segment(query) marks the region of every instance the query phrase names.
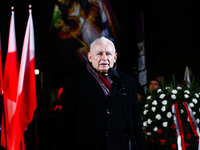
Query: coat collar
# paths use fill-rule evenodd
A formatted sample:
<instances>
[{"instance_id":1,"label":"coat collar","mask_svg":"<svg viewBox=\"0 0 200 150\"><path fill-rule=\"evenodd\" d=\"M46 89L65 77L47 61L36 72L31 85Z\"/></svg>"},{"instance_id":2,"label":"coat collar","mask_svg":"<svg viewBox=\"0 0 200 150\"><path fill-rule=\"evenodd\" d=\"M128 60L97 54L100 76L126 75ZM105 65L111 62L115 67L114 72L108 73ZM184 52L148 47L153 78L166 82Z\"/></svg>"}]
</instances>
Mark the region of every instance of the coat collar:
<instances>
[{"instance_id":1,"label":"coat collar","mask_svg":"<svg viewBox=\"0 0 200 150\"><path fill-rule=\"evenodd\" d=\"M86 79L90 85L91 87L91 89L95 90L102 98L103 99L107 100L106 99L106 97L100 85L99 84L91 74L91 72L90 74L87 70L86 73L87 71L86 75Z\"/></svg>"},{"instance_id":2,"label":"coat collar","mask_svg":"<svg viewBox=\"0 0 200 150\"><path fill-rule=\"evenodd\" d=\"M102 100L110 102L110 104L113 102L117 94L117 89L115 85L115 84L112 83L111 87L110 96L109 95L108 100L106 97L100 85L99 84L91 74L87 71L85 72L87 72L86 76L88 77L86 78L88 82L92 88L93 89L97 92L98 95L102 97Z\"/></svg>"}]
</instances>

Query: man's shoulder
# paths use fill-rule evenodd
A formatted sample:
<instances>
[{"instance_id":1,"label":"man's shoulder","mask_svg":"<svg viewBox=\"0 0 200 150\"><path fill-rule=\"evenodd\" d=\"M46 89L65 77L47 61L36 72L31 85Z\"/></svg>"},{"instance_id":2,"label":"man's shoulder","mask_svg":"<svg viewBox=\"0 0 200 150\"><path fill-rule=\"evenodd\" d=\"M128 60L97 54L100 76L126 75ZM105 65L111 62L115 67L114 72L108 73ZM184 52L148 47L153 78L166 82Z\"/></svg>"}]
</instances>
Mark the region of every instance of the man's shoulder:
<instances>
[{"instance_id":1,"label":"man's shoulder","mask_svg":"<svg viewBox=\"0 0 200 150\"><path fill-rule=\"evenodd\" d=\"M124 78L131 79L135 79L135 77L134 77L130 74L120 71L117 71L119 75L119 77Z\"/></svg>"},{"instance_id":2,"label":"man's shoulder","mask_svg":"<svg viewBox=\"0 0 200 150\"><path fill-rule=\"evenodd\" d=\"M125 72L119 71L118 70L119 78L121 81L122 82L126 84L136 84L136 78L132 75Z\"/></svg>"},{"instance_id":3,"label":"man's shoulder","mask_svg":"<svg viewBox=\"0 0 200 150\"><path fill-rule=\"evenodd\" d=\"M85 68L82 68L82 69L69 73L65 76L65 81L72 81L77 80L75 81L85 78L87 72Z\"/></svg>"}]
</instances>

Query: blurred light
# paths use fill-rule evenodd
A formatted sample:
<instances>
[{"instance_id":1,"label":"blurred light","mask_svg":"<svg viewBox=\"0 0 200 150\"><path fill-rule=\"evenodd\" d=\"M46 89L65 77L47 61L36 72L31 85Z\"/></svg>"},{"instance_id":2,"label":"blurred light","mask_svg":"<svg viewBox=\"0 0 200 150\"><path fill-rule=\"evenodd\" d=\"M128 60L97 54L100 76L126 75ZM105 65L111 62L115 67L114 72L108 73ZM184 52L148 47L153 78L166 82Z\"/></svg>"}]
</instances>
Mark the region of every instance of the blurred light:
<instances>
[{"instance_id":1,"label":"blurred light","mask_svg":"<svg viewBox=\"0 0 200 150\"><path fill-rule=\"evenodd\" d=\"M39 69L35 69L35 75L39 75L40 72Z\"/></svg>"}]
</instances>

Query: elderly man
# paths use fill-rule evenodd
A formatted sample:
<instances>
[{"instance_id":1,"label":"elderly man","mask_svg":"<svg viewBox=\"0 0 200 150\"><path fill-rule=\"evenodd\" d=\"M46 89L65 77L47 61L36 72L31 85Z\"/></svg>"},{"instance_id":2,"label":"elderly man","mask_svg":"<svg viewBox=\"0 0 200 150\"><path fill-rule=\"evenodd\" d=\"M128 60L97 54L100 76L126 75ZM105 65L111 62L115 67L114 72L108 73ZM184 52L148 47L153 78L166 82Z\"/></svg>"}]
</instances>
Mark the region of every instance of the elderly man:
<instances>
[{"instance_id":1,"label":"elderly man","mask_svg":"<svg viewBox=\"0 0 200 150\"><path fill-rule=\"evenodd\" d=\"M85 69L78 71L80 72L73 73L67 76L64 84L62 102L60 129L58 149L75 150L81 150L85 149L88 150L146 150L145 145L141 122L140 113L137 100L136 81L129 75L119 72L114 72L118 79L108 76L108 72L109 68L115 68L117 57L114 44L108 39L104 37L101 37L92 42L90 46L90 50L88 53L88 62ZM123 86L123 92L119 89ZM117 85L121 83L121 87Z\"/></svg>"}]
</instances>

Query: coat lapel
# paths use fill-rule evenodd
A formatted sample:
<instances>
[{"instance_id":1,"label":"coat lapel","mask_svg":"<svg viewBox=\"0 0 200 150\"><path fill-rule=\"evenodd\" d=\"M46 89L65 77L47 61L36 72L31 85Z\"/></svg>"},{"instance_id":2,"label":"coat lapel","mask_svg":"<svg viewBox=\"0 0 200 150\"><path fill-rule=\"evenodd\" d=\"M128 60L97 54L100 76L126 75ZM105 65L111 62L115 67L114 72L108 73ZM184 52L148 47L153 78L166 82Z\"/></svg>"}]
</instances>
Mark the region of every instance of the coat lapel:
<instances>
[{"instance_id":1,"label":"coat lapel","mask_svg":"<svg viewBox=\"0 0 200 150\"><path fill-rule=\"evenodd\" d=\"M86 83L90 84L92 90L95 90L97 94L98 94L104 99L102 100L106 100L106 97L100 85L99 84L91 74L87 71L87 76L89 77L86 78L88 82Z\"/></svg>"},{"instance_id":2,"label":"coat lapel","mask_svg":"<svg viewBox=\"0 0 200 150\"><path fill-rule=\"evenodd\" d=\"M113 101L114 101L118 91L117 90L116 86L113 84L112 83L111 88L109 99L110 105L111 105Z\"/></svg>"},{"instance_id":3,"label":"coat lapel","mask_svg":"<svg viewBox=\"0 0 200 150\"><path fill-rule=\"evenodd\" d=\"M107 100L105 95L100 85L99 84L91 74L87 71L87 75L86 73L87 78L86 79L88 80L88 84L92 85L91 86L91 89L96 91L96 93L100 95L105 102ZM114 83L113 85L112 83L111 88L110 95L108 99L108 101L111 105L114 100L116 96L118 91L117 92L117 88Z\"/></svg>"}]
</instances>

